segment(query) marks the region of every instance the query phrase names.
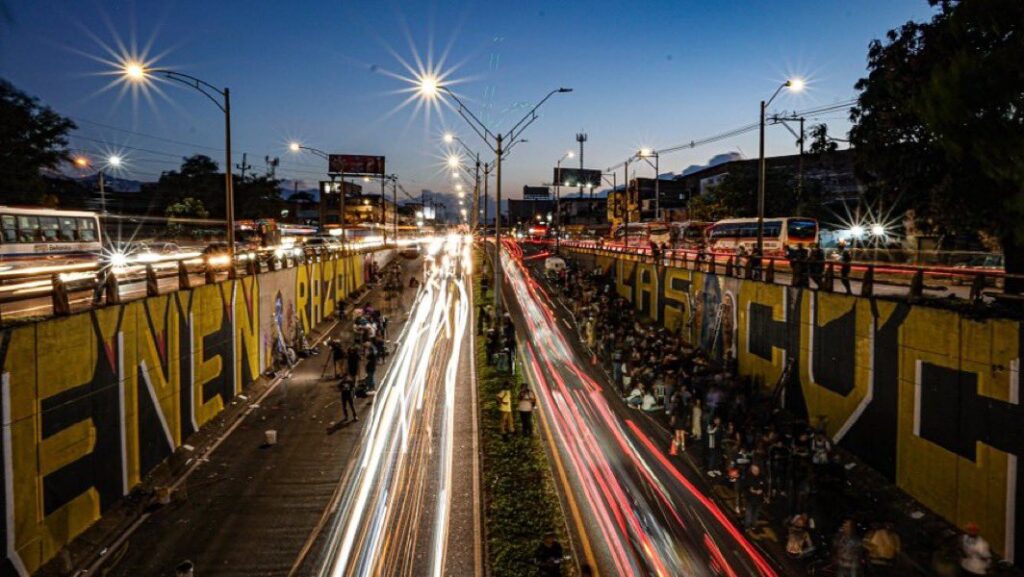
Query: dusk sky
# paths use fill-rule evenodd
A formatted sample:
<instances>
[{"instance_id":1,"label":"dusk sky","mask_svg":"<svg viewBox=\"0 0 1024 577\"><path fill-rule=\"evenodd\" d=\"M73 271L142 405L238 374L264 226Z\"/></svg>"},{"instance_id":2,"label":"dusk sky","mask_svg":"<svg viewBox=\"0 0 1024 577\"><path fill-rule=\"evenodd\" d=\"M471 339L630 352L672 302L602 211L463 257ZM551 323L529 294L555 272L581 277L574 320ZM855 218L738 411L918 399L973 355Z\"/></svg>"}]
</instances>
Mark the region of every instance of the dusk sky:
<instances>
[{"instance_id":1,"label":"dusk sky","mask_svg":"<svg viewBox=\"0 0 1024 577\"><path fill-rule=\"evenodd\" d=\"M232 90L235 163L246 151L255 170L264 171L264 155L281 157L280 177L315 182L325 170L324 160L287 151L290 139L331 152L386 155L388 166L415 195L420 189L449 190L440 136L450 129L483 153L485 146L453 109L429 113L405 102L411 85L394 75L412 77L402 61L416 68L417 59L449 76L452 87L489 126L504 131L550 90L563 86L575 90L549 99L505 165L505 195L519 197L523 185L548 182L554 162L568 149L576 149L575 132L587 131L586 166L600 170L619 163L642 145L662 148L713 135L757 121L758 103L790 75L806 78L809 87L802 95L780 94L772 111L805 110L854 98L853 83L864 74L868 42L909 19L927 19L932 11L924 0L840 0L589 2L354 2L307 0L297 2L16 0L8 2L11 19L0 24L0 75L79 123L72 146L88 153L119 149L130 162L124 177L154 181L161 171L177 167L182 156L202 152L222 163L223 119L212 103L188 88L162 82L152 101L119 96L120 88L101 92L111 81L108 48L144 51L161 67L174 68ZM727 151L757 156L756 130L726 141L662 156L661 172L676 172ZM795 139L780 125L768 131L768 154L795 153ZM827 122L833 135L845 137L846 113L841 110L807 122Z\"/></svg>"}]
</instances>

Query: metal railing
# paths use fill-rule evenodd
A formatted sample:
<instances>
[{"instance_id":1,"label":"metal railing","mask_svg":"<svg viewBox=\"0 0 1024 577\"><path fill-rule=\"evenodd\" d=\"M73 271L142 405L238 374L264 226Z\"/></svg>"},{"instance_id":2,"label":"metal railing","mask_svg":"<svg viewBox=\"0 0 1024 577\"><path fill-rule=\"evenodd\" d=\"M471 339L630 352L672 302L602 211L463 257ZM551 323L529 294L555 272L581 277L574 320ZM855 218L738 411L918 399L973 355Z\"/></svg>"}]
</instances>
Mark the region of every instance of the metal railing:
<instances>
[{"instance_id":1,"label":"metal railing","mask_svg":"<svg viewBox=\"0 0 1024 577\"><path fill-rule=\"evenodd\" d=\"M850 263L848 275L843 276L841 263L829 258L823 263L819 274L800 270L795 275L790 259L777 256L765 256L760 263L748 256L740 257L733 253L713 252L685 249L666 249L657 256L657 264L779 284L812 288L809 281L813 280L815 290L835 292L837 283L842 284L844 279L851 284L851 293L863 296L951 297L977 304L990 300L1020 303L1024 301L1019 295L1005 293L1002 289L1007 279L1024 279L1024 275L1011 275L1000 269L964 266L918 266L906 264L857 260ZM563 248L654 263L655 259L651 248L580 241L562 241ZM879 290L887 286L890 290Z\"/></svg>"}]
</instances>

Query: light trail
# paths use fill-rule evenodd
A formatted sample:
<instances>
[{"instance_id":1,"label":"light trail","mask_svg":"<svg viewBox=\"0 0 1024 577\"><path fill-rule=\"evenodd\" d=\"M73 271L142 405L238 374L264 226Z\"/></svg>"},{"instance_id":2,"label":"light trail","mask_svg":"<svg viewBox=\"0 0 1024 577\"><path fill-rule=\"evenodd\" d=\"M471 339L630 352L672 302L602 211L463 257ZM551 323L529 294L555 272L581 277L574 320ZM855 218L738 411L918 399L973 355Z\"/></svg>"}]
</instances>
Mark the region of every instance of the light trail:
<instances>
[{"instance_id":1,"label":"light trail","mask_svg":"<svg viewBox=\"0 0 1024 577\"><path fill-rule=\"evenodd\" d=\"M581 535L596 550L601 574L629 576L634 575L743 576L774 577L777 572L700 486L686 477L665 453L669 438L659 431L644 430L642 412L627 408L593 378L591 368L567 338L547 295L525 268L520 247L510 244L503 253L510 306L517 320L526 373L538 397L555 444L569 472L571 486L562 489L576 492L593 534Z\"/></svg>"},{"instance_id":2,"label":"light trail","mask_svg":"<svg viewBox=\"0 0 1024 577\"><path fill-rule=\"evenodd\" d=\"M470 238L452 235L432 240L427 249L428 271L412 306L391 366L379 384L370 417L362 432L357 453L343 481L345 486L333 519L318 572L320 576L404 575L421 572L424 566L416 551L428 554L430 574L439 577L444 571L450 520L455 389L458 378L458 365L471 311L465 279L469 273Z\"/></svg>"}]
</instances>

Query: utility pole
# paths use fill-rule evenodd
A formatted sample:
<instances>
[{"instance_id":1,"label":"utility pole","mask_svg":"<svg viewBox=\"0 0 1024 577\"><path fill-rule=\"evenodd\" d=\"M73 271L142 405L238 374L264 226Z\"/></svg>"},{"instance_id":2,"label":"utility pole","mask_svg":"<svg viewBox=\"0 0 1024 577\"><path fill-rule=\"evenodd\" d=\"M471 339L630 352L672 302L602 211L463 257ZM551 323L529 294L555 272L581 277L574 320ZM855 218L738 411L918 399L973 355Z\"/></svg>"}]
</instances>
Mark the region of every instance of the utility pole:
<instances>
[{"instance_id":1,"label":"utility pole","mask_svg":"<svg viewBox=\"0 0 1024 577\"><path fill-rule=\"evenodd\" d=\"M629 239L628 235L629 231L630 209L630 200L629 167L629 160L627 160L624 165L624 231L623 240L626 246L629 246Z\"/></svg>"},{"instance_id":2,"label":"utility pole","mask_svg":"<svg viewBox=\"0 0 1024 577\"><path fill-rule=\"evenodd\" d=\"M276 157L272 159L268 156L265 156L266 171L268 178L272 180L276 180L276 169L279 164L279 158Z\"/></svg>"},{"instance_id":3,"label":"utility pole","mask_svg":"<svg viewBox=\"0 0 1024 577\"><path fill-rule=\"evenodd\" d=\"M247 153L243 152L241 164L235 165L240 171L240 181L243 182L245 181L246 173L252 166L247 164Z\"/></svg>"},{"instance_id":4,"label":"utility pole","mask_svg":"<svg viewBox=\"0 0 1024 577\"><path fill-rule=\"evenodd\" d=\"M475 157L474 189L472 206L473 218L470 223L472 232L476 230L479 222L480 182L480 163L479 154L477 153Z\"/></svg>"},{"instance_id":5,"label":"utility pole","mask_svg":"<svg viewBox=\"0 0 1024 577\"><path fill-rule=\"evenodd\" d=\"M587 141L588 135L582 132L576 134L576 139L579 144L579 165L580 171L579 194L580 198L582 198L584 185L582 177L584 166L584 143ZM593 188L591 188L590 197L592 200L593 196Z\"/></svg>"},{"instance_id":6,"label":"utility pole","mask_svg":"<svg viewBox=\"0 0 1024 577\"><path fill-rule=\"evenodd\" d=\"M501 177L502 161L502 157L504 153L503 144L504 136L500 133L495 136L496 146L496 208L495 231L495 265L494 269L495 275L494 281L495 299L495 308L496 318L501 318L502 310L502 301L501 297L502 291L501 281L503 277L502 272L503 267L501 260L501 212L502 182Z\"/></svg>"},{"instance_id":7,"label":"utility pole","mask_svg":"<svg viewBox=\"0 0 1024 577\"><path fill-rule=\"evenodd\" d=\"M396 175L392 175L393 209L394 207L393 226L393 234L395 242L397 243L399 238L398 231L398 202L397 198L398 182Z\"/></svg>"},{"instance_id":8,"label":"utility pole","mask_svg":"<svg viewBox=\"0 0 1024 577\"><path fill-rule=\"evenodd\" d=\"M804 133L805 120L804 116L799 118L800 128L799 146L798 169L798 198L802 203L803 199L803 161L804 153L805 131Z\"/></svg>"}]
</instances>

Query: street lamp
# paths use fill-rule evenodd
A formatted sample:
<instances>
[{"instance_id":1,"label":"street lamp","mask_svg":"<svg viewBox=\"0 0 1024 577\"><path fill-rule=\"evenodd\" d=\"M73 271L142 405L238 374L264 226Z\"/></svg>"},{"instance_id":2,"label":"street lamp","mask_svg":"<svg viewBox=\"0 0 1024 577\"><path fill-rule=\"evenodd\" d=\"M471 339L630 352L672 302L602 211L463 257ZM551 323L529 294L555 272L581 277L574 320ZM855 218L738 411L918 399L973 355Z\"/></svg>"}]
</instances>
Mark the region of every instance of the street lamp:
<instances>
[{"instance_id":1,"label":"street lamp","mask_svg":"<svg viewBox=\"0 0 1024 577\"><path fill-rule=\"evenodd\" d=\"M233 259L234 253L234 201L231 138L230 91L227 87L220 89L209 83L193 76L172 70L161 68L147 68L144 63L134 60L129 60L121 63L121 73L128 82L137 83L145 83L154 77L161 77L165 79L175 81L193 88L204 95L214 103L224 113L225 131L225 192L228 251L229 256Z\"/></svg>"},{"instance_id":2,"label":"street lamp","mask_svg":"<svg viewBox=\"0 0 1024 577\"><path fill-rule=\"evenodd\" d=\"M501 260L501 177L502 159L518 140L524 130L538 118L537 111L553 94L572 92L571 88L560 88L552 90L532 108L515 124L505 133L494 133L477 117L470 111L456 94L441 82L437 76L426 74L419 77L417 91L422 98L432 100L440 97L442 92L452 98L457 104L457 112L465 120L496 156L496 184L497 188L495 231L495 312L500 315L502 310L501 293L501 284L503 267Z\"/></svg>"},{"instance_id":3,"label":"street lamp","mask_svg":"<svg viewBox=\"0 0 1024 577\"><path fill-rule=\"evenodd\" d=\"M767 101L763 100L760 103L759 161L757 207L757 236L756 247L759 256L763 256L764 217L765 197L765 182L766 164L764 147L765 143L765 119L766 109L784 88L788 88L792 92L799 92L805 87L805 82L797 77L786 81L779 86Z\"/></svg>"},{"instance_id":4,"label":"street lamp","mask_svg":"<svg viewBox=\"0 0 1024 577\"><path fill-rule=\"evenodd\" d=\"M105 169L110 168L116 171L122 167L124 163L124 158L117 154L111 154L104 160L104 164L97 168L97 178L100 195L101 210L101 214L106 214L105 177ZM76 167L80 169L85 169L91 166L92 162L87 156L79 155L74 158L73 162Z\"/></svg>"},{"instance_id":5,"label":"street lamp","mask_svg":"<svg viewBox=\"0 0 1024 577\"><path fill-rule=\"evenodd\" d=\"M481 164L479 153L470 149L458 136L451 132L446 132L443 136L443 143L448 144L457 143L468 156L474 159L475 168L474 173L473 212L473 220L470 224L472 229L476 230L478 219L480 196L480 174ZM488 194L487 189L488 184L487 181L493 163L483 165L485 174L484 193L484 206L486 207ZM486 217L486 209L484 213Z\"/></svg>"},{"instance_id":6,"label":"street lamp","mask_svg":"<svg viewBox=\"0 0 1024 577\"><path fill-rule=\"evenodd\" d=\"M555 252L558 253L560 249L561 223L560 198L560 190L562 179L560 169L561 164L564 160L573 158L575 153L569 149L556 163L556 176L555 180L556 198L556 221L555 225L556 231L556 235Z\"/></svg>"},{"instance_id":7,"label":"street lamp","mask_svg":"<svg viewBox=\"0 0 1024 577\"><path fill-rule=\"evenodd\" d=\"M655 220L660 219L660 181L659 152L649 147L643 147L637 152L637 157L644 160L650 165L650 158L654 157L655 182L654 180L655 192Z\"/></svg>"}]
</instances>

